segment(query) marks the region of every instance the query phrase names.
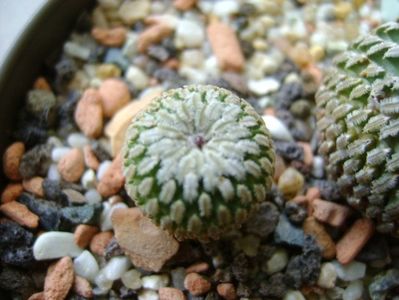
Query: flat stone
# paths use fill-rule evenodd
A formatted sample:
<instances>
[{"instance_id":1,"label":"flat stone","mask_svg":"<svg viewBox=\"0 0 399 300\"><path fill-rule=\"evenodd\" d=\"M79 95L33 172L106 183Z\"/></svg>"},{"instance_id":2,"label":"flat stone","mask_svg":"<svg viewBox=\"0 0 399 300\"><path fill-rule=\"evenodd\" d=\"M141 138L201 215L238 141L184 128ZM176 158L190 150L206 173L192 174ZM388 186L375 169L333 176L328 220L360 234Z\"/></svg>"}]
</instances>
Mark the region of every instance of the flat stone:
<instances>
[{"instance_id":1,"label":"flat stone","mask_svg":"<svg viewBox=\"0 0 399 300\"><path fill-rule=\"evenodd\" d=\"M270 132L273 138L277 140L287 141L288 142L293 141L293 138L290 132L283 122L279 119L274 116L270 115L265 115L261 118L264 120L266 126Z\"/></svg>"},{"instance_id":2,"label":"flat stone","mask_svg":"<svg viewBox=\"0 0 399 300\"><path fill-rule=\"evenodd\" d=\"M361 279L365 276L366 272L366 264L360 262L354 261L346 265L343 265L337 261L333 261L332 264L334 265L338 278L342 280L347 282L356 280Z\"/></svg>"},{"instance_id":3,"label":"flat stone","mask_svg":"<svg viewBox=\"0 0 399 300\"><path fill-rule=\"evenodd\" d=\"M61 300L65 299L67 295L73 284L74 278L74 271L72 261L70 257L64 257L58 261L50 266L48 270L44 285L44 298L47 299Z\"/></svg>"},{"instance_id":4,"label":"flat stone","mask_svg":"<svg viewBox=\"0 0 399 300\"><path fill-rule=\"evenodd\" d=\"M303 247L304 243L305 235L302 229L299 228L290 223L288 219L285 215L281 215L274 234L274 239L276 243L288 244L290 246Z\"/></svg>"},{"instance_id":5,"label":"flat stone","mask_svg":"<svg viewBox=\"0 0 399 300\"><path fill-rule=\"evenodd\" d=\"M97 262L92 253L86 250L74 259L74 269L76 274L90 281L90 282L94 282L94 280L96 277L99 271L99 267Z\"/></svg>"},{"instance_id":6,"label":"flat stone","mask_svg":"<svg viewBox=\"0 0 399 300\"><path fill-rule=\"evenodd\" d=\"M30 211L25 205L15 201L13 201L1 205L0 208L0 212L21 225L30 228L37 228L39 224L39 217L35 214Z\"/></svg>"},{"instance_id":7,"label":"flat stone","mask_svg":"<svg viewBox=\"0 0 399 300\"><path fill-rule=\"evenodd\" d=\"M173 256L177 252L179 245L177 241L168 233L162 230L153 224L150 219L146 218L138 208L132 208L128 209L118 209L114 211L111 218L115 233L115 237L118 243L130 258L135 266L148 270L158 272L167 260Z\"/></svg>"},{"instance_id":8,"label":"flat stone","mask_svg":"<svg viewBox=\"0 0 399 300\"><path fill-rule=\"evenodd\" d=\"M46 232L40 235L36 240L33 246L33 253L36 260L44 260L58 258L65 256L75 257L82 253L83 249L79 248L74 241L74 234L67 232L52 231L50 232Z\"/></svg>"}]
</instances>

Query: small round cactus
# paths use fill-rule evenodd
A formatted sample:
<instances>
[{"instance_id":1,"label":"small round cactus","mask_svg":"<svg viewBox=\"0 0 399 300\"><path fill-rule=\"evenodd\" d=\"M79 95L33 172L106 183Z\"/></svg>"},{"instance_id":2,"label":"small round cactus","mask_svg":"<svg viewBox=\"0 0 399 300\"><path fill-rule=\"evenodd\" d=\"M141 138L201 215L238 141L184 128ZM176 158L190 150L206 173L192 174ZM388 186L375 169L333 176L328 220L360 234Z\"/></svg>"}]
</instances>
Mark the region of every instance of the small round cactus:
<instances>
[{"instance_id":1,"label":"small round cactus","mask_svg":"<svg viewBox=\"0 0 399 300\"><path fill-rule=\"evenodd\" d=\"M173 233L179 239L192 238L205 240L218 238L221 233L237 226L247 219L248 215L264 200L271 185L274 166L274 153L270 135L262 119L248 103L227 90L210 85L200 86L193 85L167 91L157 98L133 119L127 131L123 150L126 191L140 208L157 224Z\"/></svg>"},{"instance_id":2,"label":"small round cactus","mask_svg":"<svg viewBox=\"0 0 399 300\"><path fill-rule=\"evenodd\" d=\"M334 61L334 66L327 74L321 87L316 95L318 126L322 142L318 151L326 157L328 175L335 180L347 196L348 203L361 211L367 216L376 220L377 228L380 232L399 234L399 193L397 189L399 181L399 76L399 23L387 23L377 28L374 33L360 38L354 42L350 49L336 57Z\"/></svg>"}]
</instances>

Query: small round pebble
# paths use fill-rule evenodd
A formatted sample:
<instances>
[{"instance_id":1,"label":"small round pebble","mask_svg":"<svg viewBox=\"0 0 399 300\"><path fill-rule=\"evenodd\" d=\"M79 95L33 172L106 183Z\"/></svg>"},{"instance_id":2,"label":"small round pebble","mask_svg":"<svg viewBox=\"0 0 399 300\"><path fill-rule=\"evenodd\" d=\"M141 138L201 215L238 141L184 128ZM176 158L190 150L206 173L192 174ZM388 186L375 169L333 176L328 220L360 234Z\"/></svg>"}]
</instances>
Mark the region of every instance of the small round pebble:
<instances>
[{"instance_id":1,"label":"small round pebble","mask_svg":"<svg viewBox=\"0 0 399 300\"><path fill-rule=\"evenodd\" d=\"M82 175L84 171L84 159L82 151L78 148L74 148L62 157L58 163L58 170L62 178L66 181L71 182L75 182L79 180Z\"/></svg>"},{"instance_id":2,"label":"small round pebble","mask_svg":"<svg viewBox=\"0 0 399 300\"><path fill-rule=\"evenodd\" d=\"M169 276L166 274L162 274L158 275L153 275L143 276L142 279L142 284L143 288L145 288L155 290L159 290L160 288L168 286L169 282Z\"/></svg>"},{"instance_id":3,"label":"small round pebble","mask_svg":"<svg viewBox=\"0 0 399 300\"><path fill-rule=\"evenodd\" d=\"M25 145L21 142L17 142L12 144L6 149L6 150L3 155L3 169L4 173L9 179L14 180L19 180L21 179L21 175L19 171L19 169L22 157L25 152Z\"/></svg>"},{"instance_id":4,"label":"small round pebble","mask_svg":"<svg viewBox=\"0 0 399 300\"><path fill-rule=\"evenodd\" d=\"M116 257L112 257L105 266L102 270L102 271L107 279L114 281L118 279L128 270L131 265L130 259L128 257L124 256L118 256Z\"/></svg>"},{"instance_id":5,"label":"small round pebble","mask_svg":"<svg viewBox=\"0 0 399 300\"><path fill-rule=\"evenodd\" d=\"M102 201L102 197L101 196L96 189L88 189L84 195L84 196L86 199L88 204L93 204L100 203Z\"/></svg>"},{"instance_id":6,"label":"small round pebble","mask_svg":"<svg viewBox=\"0 0 399 300\"><path fill-rule=\"evenodd\" d=\"M206 279L197 273L190 273L188 274L187 274L184 280L184 287L194 296L198 296L202 295L206 293L210 290L211 286L211 283Z\"/></svg>"},{"instance_id":7,"label":"small round pebble","mask_svg":"<svg viewBox=\"0 0 399 300\"><path fill-rule=\"evenodd\" d=\"M83 252L78 256L74 259L74 269L76 274L90 281L91 282L93 282L97 275L99 271L99 267L97 262L92 253L86 250Z\"/></svg>"},{"instance_id":8,"label":"small round pebble","mask_svg":"<svg viewBox=\"0 0 399 300\"><path fill-rule=\"evenodd\" d=\"M163 287L159 289L159 300L185 300L186 298L181 290L175 288L167 287Z\"/></svg>"},{"instance_id":9,"label":"small round pebble","mask_svg":"<svg viewBox=\"0 0 399 300\"><path fill-rule=\"evenodd\" d=\"M363 297L363 292L364 288L363 283L361 280L354 280L356 281L352 281L346 288L343 294L343 300L355 300L362 299Z\"/></svg>"},{"instance_id":10,"label":"small round pebble","mask_svg":"<svg viewBox=\"0 0 399 300\"><path fill-rule=\"evenodd\" d=\"M286 250L284 249L279 249L275 252L274 252L270 259L267 261L266 266L266 273L271 274L282 271L286 266L288 262L288 254Z\"/></svg>"},{"instance_id":11,"label":"small round pebble","mask_svg":"<svg viewBox=\"0 0 399 300\"><path fill-rule=\"evenodd\" d=\"M283 300L306 300L306 299L300 291L288 291L284 297Z\"/></svg>"},{"instance_id":12,"label":"small round pebble","mask_svg":"<svg viewBox=\"0 0 399 300\"><path fill-rule=\"evenodd\" d=\"M337 276L337 275L335 267L332 263L328 262L322 264L319 277L317 283L320 287L328 289L334 288Z\"/></svg>"},{"instance_id":13,"label":"small round pebble","mask_svg":"<svg viewBox=\"0 0 399 300\"><path fill-rule=\"evenodd\" d=\"M233 284L231 283L221 283L217 285L217 289L216 287L218 293L223 299L228 300L233 300L237 299L237 295L236 290Z\"/></svg>"},{"instance_id":14,"label":"small round pebble","mask_svg":"<svg viewBox=\"0 0 399 300\"><path fill-rule=\"evenodd\" d=\"M291 168L288 168L283 172L279 178L278 183L278 187L279 189L283 194L286 198L290 199L296 196L302 189L304 185L304 178L302 174L294 168L290 167Z\"/></svg>"},{"instance_id":15,"label":"small round pebble","mask_svg":"<svg viewBox=\"0 0 399 300\"><path fill-rule=\"evenodd\" d=\"M281 120L271 115L266 115L262 117L264 121L267 128L270 132L272 136L273 139L285 141L290 142L288 141L293 141L293 137L288 129Z\"/></svg>"},{"instance_id":16,"label":"small round pebble","mask_svg":"<svg viewBox=\"0 0 399 300\"><path fill-rule=\"evenodd\" d=\"M356 280L361 279L365 276L366 272L366 264L357 261L353 261L349 264L343 265L337 261L333 261L332 264L334 265L338 278L344 281L352 281Z\"/></svg>"},{"instance_id":17,"label":"small round pebble","mask_svg":"<svg viewBox=\"0 0 399 300\"><path fill-rule=\"evenodd\" d=\"M140 289L142 286L141 273L138 271L134 269L132 269L126 272L121 276L121 280L122 282L127 288L135 290Z\"/></svg>"},{"instance_id":18,"label":"small round pebble","mask_svg":"<svg viewBox=\"0 0 399 300\"><path fill-rule=\"evenodd\" d=\"M129 102L130 98L130 94L129 89L125 82L119 79L105 79L101 84L98 91L100 93L103 105L103 112L105 117L112 117L115 113Z\"/></svg>"},{"instance_id":19,"label":"small round pebble","mask_svg":"<svg viewBox=\"0 0 399 300\"><path fill-rule=\"evenodd\" d=\"M80 133L71 133L67 138L67 144L73 148L82 148L87 145L89 144L89 139L84 135Z\"/></svg>"}]
</instances>

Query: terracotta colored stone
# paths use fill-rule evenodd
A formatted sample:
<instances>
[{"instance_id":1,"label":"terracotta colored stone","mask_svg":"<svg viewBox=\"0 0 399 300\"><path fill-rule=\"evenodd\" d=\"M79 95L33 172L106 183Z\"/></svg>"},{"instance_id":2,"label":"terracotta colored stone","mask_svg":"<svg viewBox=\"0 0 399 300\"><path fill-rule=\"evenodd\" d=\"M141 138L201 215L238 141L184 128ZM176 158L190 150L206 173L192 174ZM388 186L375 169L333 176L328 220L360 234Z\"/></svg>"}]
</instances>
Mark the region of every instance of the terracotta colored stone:
<instances>
[{"instance_id":1,"label":"terracotta colored stone","mask_svg":"<svg viewBox=\"0 0 399 300\"><path fill-rule=\"evenodd\" d=\"M33 87L35 89L45 90L50 91L51 89L49 84L45 78L43 77L38 77L35 81Z\"/></svg>"},{"instance_id":2,"label":"terracotta colored stone","mask_svg":"<svg viewBox=\"0 0 399 300\"><path fill-rule=\"evenodd\" d=\"M27 299L30 300L45 300L44 296L44 292L39 292L34 294L33 294Z\"/></svg>"},{"instance_id":3,"label":"terracotta colored stone","mask_svg":"<svg viewBox=\"0 0 399 300\"><path fill-rule=\"evenodd\" d=\"M1 202L4 203L5 203L17 200L22 193L23 191L23 187L21 183L9 183L5 188L1 196Z\"/></svg>"},{"instance_id":4,"label":"terracotta colored stone","mask_svg":"<svg viewBox=\"0 0 399 300\"><path fill-rule=\"evenodd\" d=\"M86 279L82 277L76 275L74 280L73 289L76 294L85 298L92 298L93 296L93 291L90 282Z\"/></svg>"},{"instance_id":5,"label":"terracotta colored stone","mask_svg":"<svg viewBox=\"0 0 399 300\"><path fill-rule=\"evenodd\" d=\"M84 163L84 159L82 151L80 149L74 148L61 158L58 164L58 170L62 178L66 181L70 182L74 182L78 181L81 177L85 169Z\"/></svg>"},{"instance_id":6,"label":"terracotta colored stone","mask_svg":"<svg viewBox=\"0 0 399 300\"><path fill-rule=\"evenodd\" d=\"M100 86L98 90L101 96L102 101L103 113L105 117L112 117L113 115L130 101L130 94L129 89L126 83L119 79L114 78L110 78L103 81Z\"/></svg>"},{"instance_id":7,"label":"terracotta colored stone","mask_svg":"<svg viewBox=\"0 0 399 300\"><path fill-rule=\"evenodd\" d=\"M145 52L148 48L150 45L155 44L163 40L163 39L171 34L173 30L170 25L165 22L159 22L147 28L139 35L137 43L137 47L140 52Z\"/></svg>"},{"instance_id":8,"label":"terracotta colored stone","mask_svg":"<svg viewBox=\"0 0 399 300\"><path fill-rule=\"evenodd\" d=\"M112 163L105 172L98 184L97 187L98 192L104 197L108 197L115 194L119 192L119 190L123 187L124 181L124 177L122 171L122 158L119 154L113 161Z\"/></svg>"},{"instance_id":9,"label":"terracotta colored stone","mask_svg":"<svg viewBox=\"0 0 399 300\"><path fill-rule=\"evenodd\" d=\"M313 152L309 143L302 142L298 142L299 145L303 148L304 152L304 162L306 166L311 166L313 165L313 161L314 157Z\"/></svg>"},{"instance_id":10,"label":"terracotta colored stone","mask_svg":"<svg viewBox=\"0 0 399 300\"><path fill-rule=\"evenodd\" d=\"M209 264L205 262L201 262L192 265L188 267L187 266L186 273L193 273L191 272L199 273L206 272L209 268Z\"/></svg>"},{"instance_id":11,"label":"terracotta colored stone","mask_svg":"<svg viewBox=\"0 0 399 300\"><path fill-rule=\"evenodd\" d=\"M174 6L179 10L185 11L191 9L197 2L197 0L174 0L173 3Z\"/></svg>"},{"instance_id":12,"label":"terracotta colored stone","mask_svg":"<svg viewBox=\"0 0 399 300\"><path fill-rule=\"evenodd\" d=\"M320 192L319 188L315 187L309 187L306 193L306 198L307 198L309 202L311 202L316 199L320 198L321 195Z\"/></svg>"},{"instance_id":13,"label":"terracotta colored stone","mask_svg":"<svg viewBox=\"0 0 399 300\"><path fill-rule=\"evenodd\" d=\"M298 195L296 196L291 200L289 201L292 201L299 205L303 206L307 206L308 205L308 201L306 197L307 196L302 195Z\"/></svg>"},{"instance_id":14,"label":"terracotta colored stone","mask_svg":"<svg viewBox=\"0 0 399 300\"><path fill-rule=\"evenodd\" d=\"M226 70L235 71L240 71L244 68L245 60L238 39L234 31L231 27L226 24L215 19L211 21L207 29L208 36L213 52L217 58L220 65L222 69Z\"/></svg>"},{"instance_id":15,"label":"terracotta colored stone","mask_svg":"<svg viewBox=\"0 0 399 300\"><path fill-rule=\"evenodd\" d=\"M194 296L198 296L202 295L206 293L210 290L211 286L211 283L206 279L197 273L190 273L185 276L184 283L184 287Z\"/></svg>"},{"instance_id":16,"label":"terracotta colored stone","mask_svg":"<svg viewBox=\"0 0 399 300\"><path fill-rule=\"evenodd\" d=\"M90 251L98 255L103 256L106 247L113 237L113 233L110 231L103 231L105 232L100 232L94 235L91 240L90 245Z\"/></svg>"},{"instance_id":17,"label":"terracotta colored stone","mask_svg":"<svg viewBox=\"0 0 399 300\"><path fill-rule=\"evenodd\" d=\"M303 229L306 234L311 235L315 238L317 243L322 250L322 254L323 258L328 259L334 259L336 252L336 247L334 241L325 229L323 225L317 221L314 217L308 217L303 224Z\"/></svg>"},{"instance_id":18,"label":"terracotta colored stone","mask_svg":"<svg viewBox=\"0 0 399 300\"><path fill-rule=\"evenodd\" d=\"M15 142L8 147L4 153L3 158L3 170L5 175L11 180L16 180L16 181L21 179L21 174L20 176L19 168L22 157L25 152L25 147L23 143L21 142Z\"/></svg>"},{"instance_id":19,"label":"terracotta colored stone","mask_svg":"<svg viewBox=\"0 0 399 300\"><path fill-rule=\"evenodd\" d=\"M42 186L44 179L41 177L34 177L32 178L23 180L22 184L25 191L29 192L36 196L41 197L41 198L44 197L44 191Z\"/></svg>"},{"instance_id":20,"label":"terracotta colored stone","mask_svg":"<svg viewBox=\"0 0 399 300\"><path fill-rule=\"evenodd\" d=\"M74 282L74 270L72 261L70 257L64 257L59 260L51 265L48 270L45 280L44 287L44 293L45 299L57 300L61 300L65 299Z\"/></svg>"},{"instance_id":21,"label":"terracotta colored stone","mask_svg":"<svg viewBox=\"0 0 399 300\"><path fill-rule=\"evenodd\" d=\"M311 204L313 209L313 216L318 220L322 222L327 223L335 227L342 226L345 222L348 216L350 215L351 211L349 207L332 202L319 199L314 199Z\"/></svg>"},{"instance_id":22,"label":"terracotta colored stone","mask_svg":"<svg viewBox=\"0 0 399 300\"><path fill-rule=\"evenodd\" d=\"M76 228L74 234L75 243L81 248L86 248L90 243L93 237L99 230L97 227L89 225L83 224L79 224Z\"/></svg>"},{"instance_id":23,"label":"terracotta colored stone","mask_svg":"<svg viewBox=\"0 0 399 300\"><path fill-rule=\"evenodd\" d=\"M156 272L160 270L166 261L176 253L179 247L179 243L167 232L154 225L148 218L143 215L139 208L134 208L124 209L120 208L114 210L111 218L115 233L115 238L120 246L130 258L133 264L137 267Z\"/></svg>"},{"instance_id":24,"label":"terracotta colored stone","mask_svg":"<svg viewBox=\"0 0 399 300\"><path fill-rule=\"evenodd\" d=\"M159 300L185 300L186 298L182 291L178 289L169 287L163 287L158 290L159 295Z\"/></svg>"},{"instance_id":25,"label":"terracotta colored stone","mask_svg":"<svg viewBox=\"0 0 399 300\"><path fill-rule=\"evenodd\" d=\"M122 45L125 41L127 33L127 29L123 27L118 27L110 29L96 27L92 29L91 33L95 40L99 42L101 44L107 46L114 47L118 47Z\"/></svg>"},{"instance_id":26,"label":"terracotta colored stone","mask_svg":"<svg viewBox=\"0 0 399 300\"><path fill-rule=\"evenodd\" d=\"M0 212L2 213L14 221L23 226L25 226L29 228L37 228L39 223L39 217L35 214L30 211L25 205L20 203L16 201L12 201L12 202L5 203L0 206Z\"/></svg>"},{"instance_id":27,"label":"terracotta colored stone","mask_svg":"<svg viewBox=\"0 0 399 300\"><path fill-rule=\"evenodd\" d=\"M98 168L100 163L98 159L95 154L90 145L86 145L83 149L84 160L85 164L87 167L96 171Z\"/></svg>"},{"instance_id":28,"label":"terracotta colored stone","mask_svg":"<svg viewBox=\"0 0 399 300\"><path fill-rule=\"evenodd\" d=\"M236 290L233 284L229 283L221 283L217 285L217 291L220 296L224 299L229 300L233 300L237 299L237 295Z\"/></svg>"},{"instance_id":29,"label":"terracotta colored stone","mask_svg":"<svg viewBox=\"0 0 399 300\"><path fill-rule=\"evenodd\" d=\"M162 89L157 89L152 92L150 92L138 100L134 100L127 105L116 113L108 124L105 129L105 134L110 140L112 155L115 157L120 151L122 147L126 131L130 123L135 115L140 111L144 109L151 103L153 99L161 94Z\"/></svg>"},{"instance_id":30,"label":"terracotta colored stone","mask_svg":"<svg viewBox=\"0 0 399 300\"><path fill-rule=\"evenodd\" d=\"M167 60L164 64L165 67L168 68L175 70L177 70L178 69L180 65L180 61L178 59L174 58L171 58Z\"/></svg>"},{"instance_id":31,"label":"terracotta colored stone","mask_svg":"<svg viewBox=\"0 0 399 300\"><path fill-rule=\"evenodd\" d=\"M364 218L357 220L338 242L336 246L337 254L337 260L342 264L347 264L354 260L357 255L372 236L374 232L374 226L373 222L369 219Z\"/></svg>"},{"instance_id":32,"label":"terracotta colored stone","mask_svg":"<svg viewBox=\"0 0 399 300\"><path fill-rule=\"evenodd\" d=\"M98 91L92 88L90 88L85 91L80 99L77 104L74 116L75 121L79 128L84 134L90 138L96 138L100 136L102 132L103 126L103 115L102 102L100 94Z\"/></svg>"}]
</instances>

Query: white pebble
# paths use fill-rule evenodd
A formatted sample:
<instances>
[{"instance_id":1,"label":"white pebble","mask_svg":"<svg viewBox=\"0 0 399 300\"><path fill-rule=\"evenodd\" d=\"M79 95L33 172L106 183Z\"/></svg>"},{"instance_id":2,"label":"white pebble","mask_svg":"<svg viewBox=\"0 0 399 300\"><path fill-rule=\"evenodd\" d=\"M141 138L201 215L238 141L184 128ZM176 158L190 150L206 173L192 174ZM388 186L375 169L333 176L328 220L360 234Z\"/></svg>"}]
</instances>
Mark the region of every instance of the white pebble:
<instances>
[{"instance_id":1,"label":"white pebble","mask_svg":"<svg viewBox=\"0 0 399 300\"><path fill-rule=\"evenodd\" d=\"M133 59L137 53L137 48L138 34L133 32L129 32L127 35L127 37L124 45L122 49L122 54L128 58L131 59Z\"/></svg>"},{"instance_id":2,"label":"white pebble","mask_svg":"<svg viewBox=\"0 0 399 300\"><path fill-rule=\"evenodd\" d=\"M280 271L284 269L286 266L288 262L288 256L286 250L282 249L278 249L267 262L266 265L266 271L268 274L272 274Z\"/></svg>"},{"instance_id":3,"label":"white pebble","mask_svg":"<svg viewBox=\"0 0 399 300\"><path fill-rule=\"evenodd\" d=\"M146 0L134 0L132 1L124 1L122 5L120 7L118 11L118 13L121 19L128 25L133 25L135 22L144 18L150 13L151 7L151 2Z\"/></svg>"},{"instance_id":4,"label":"white pebble","mask_svg":"<svg viewBox=\"0 0 399 300\"><path fill-rule=\"evenodd\" d=\"M51 146L54 147L63 147L63 143L58 137L54 136L50 136L47 140L46 143Z\"/></svg>"},{"instance_id":5,"label":"white pebble","mask_svg":"<svg viewBox=\"0 0 399 300\"><path fill-rule=\"evenodd\" d=\"M149 83L149 79L145 72L144 72L139 68L135 66L130 66L127 70L125 75L125 79L134 86L134 88L138 90L142 90L147 87Z\"/></svg>"},{"instance_id":6,"label":"white pebble","mask_svg":"<svg viewBox=\"0 0 399 300\"><path fill-rule=\"evenodd\" d=\"M74 269L76 274L84 278L85 278L91 282L94 282L95 279L98 274L99 270L99 267L97 262L92 253L86 250L79 255L79 256L74 259Z\"/></svg>"},{"instance_id":7,"label":"white pebble","mask_svg":"<svg viewBox=\"0 0 399 300\"><path fill-rule=\"evenodd\" d=\"M288 291L284 297L283 300L306 300L306 299L300 291Z\"/></svg>"},{"instance_id":8,"label":"white pebble","mask_svg":"<svg viewBox=\"0 0 399 300\"><path fill-rule=\"evenodd\" d=\"M112 257L108 262L106 265L102 270L102 271L107 279L113 281L118 279L128 270L131 265L130 259L128 257L124 256L119 256L115 257Z\"/></svg>"},{"instance_id":9,"label":"white pebble","mask_svg":"<svg viewBox=\"0 0 399 300\"><path fill-rule=\"evenodd\" d=\"M81 254L83 250L75 244L74 238L74 234L68 232L50 231L42 234L37 238L33 246L33 255L36 260L43 260L63 257L68 256L75 257Z\"/></svg>"},{"instance_id":10,"label":"white pebble","mask_svg":"<svg viewBox=\"0 0 399 300\"><path fill-rule=\"evenodd\" d=\"M221 75L220 74L220 68L216 56L212 55L205 60L204 65L204 70L208 75L213 77Z\"/></svg>"},{"instance_id":11,"label":"white pebble","mask_svg":"<svg viewBox=\"0 0 399 300\"><path fill-rule=\"evenodd\" d=\"M111 217L114 210L120 208L127 208L127 205L124 203L117 203L113 205L112 205L108 202L104 202L103 205L103 210L100 217L101 229L101 231L105 231L113 229L112 224Z\"/></svg>"},{"instance_id":12,"label":"white pebble","mask_svg":"<svg viewBox=\"0 0 399 300\"><path fill-rule=\"evenodd\" d=\"M142 277L142 286L145 288L153 290L157 290L163 287L164 287L168 286L169 282L169 276L165 274L161 274L163 275L151 275Z\"/></svg>"},{"instance_id":13,"label":"white pebble","mask_svg":"<svg viewBox=\"0 0 399 300\"><path fill-rule=\"evenodd\" d=\"M72 57L81 59L82 60L87 61L90 56L90 49L83 46L77 43L70 41L69 41L65 43L63 49L66 54Z\"/></svg>"},{"instance_id":14,"label":"white pebble","mask_svg":"<svg viewBox=\"0 0 399 300\"><path fill-rule=\"evenodd\" d=\"M277 118L271 115L265 115L262 117L268 130L269 130L273 138L277 140L289 141L293 141L292 135L291 134L285 124L283 123Z\"/></svg>"},{"instance_id":15,"label":"white pebble","mask_svg":"<svg viewBox=\"0 0 399 300\"><path fill-rule=\"evenodd\" d=\"M184 66L180 68L178 73L183 77L184 77L190 81L190 82L199 84L201 83L205 83L207 79L207 75L202 71L196 68L185 66Z\"/></svg>"},{"instance_id":16,"label":"white pebble","mask_svg":"<svg viewBox=\"0 0 399 300\"><path fill-rule=\"evenodd\" d=\"M345 290L343 294L343 300L354 300L363 299L363 292L364 286L363 288L363 283L361 280L357 280L350 283Z\"/></svg>"},{"instance_id":17,"label":"white pebble","mask_svg":"<svg viewBox=\"0 0 399 300\"><path fill-rule=\"evenodd\" d=\"M217 16L222 17L220 18L228 17L239 12L239 2L234 0L218 0L220 1L215 1L215 3L213 9L213 13Z\"/></svg>"},{"instance_id":18,"label":"white pebble","mask_svg":"<svg viewBox=\"0 0 399 300\"><path fill-rule=\"evenodd\" d=\"M346 265L341 265L338 261L334 261L332 262L336 270L338 278L339 278L344 281L352 281L360 279L364 277L366 272L366 266L365 264L360 262L354 261Z\"/></svg>"},{"instance_id":19,"label":"white pebble","mask_svg":"<svg viewBox=\"0 0 399 300\"><path fill-rule=\"evenodd\" d=\"M313 162L312 175L317 178L322 178L324 175L324 159L320 156L315 156Z\"/></svg>"},{"instance_id":20,"label":"white pebble","mask_svg":"<svg viewBox=\"0 0 399 300\"><path fill-rule=\"evenodd\" d=\"M57 165L53 164L49 167L48 171L47 176L48 179L56 181L60 181L61 179L61 177L57 167Z\"/></svg>"},{"instance_id":21,"label":"white pebble","mask_svg":"<svg viewBox=\"0 0 399 300\"><path fill-rule=\"evenodd\" d=\"M203 52L197 49L187 49L182 52L180 60L182 65L190 67L201 67L204 61L204 56Z\"/></svg>"},{"instance_id":22,"label":"white pebble","mask_svg":"<svg viewBox=\"0 0 399 300\"><path fill-rule=\"evenodd\" d=\"M94 281L97 286L97 289L95 293L98 295L103 295L107 293L111 288L113 284L113 281L108 279L105 275L104 272L100 271L95 278Z\"/></svg>"},{"instance_id":23,"label":"white pebble","mask_svg":"<svg viewBox=\"0 0 399 300\"><path fill-rule=\"evenodd\" d=\"M53 149L51 153L51 157L54 162L60 162L58 161L72 149L69 147L57 147Z\"/></svg>"},{"instance_id":24,"label":"white pebble","mask_svg":"<svg viewBox=\"0 0 399 300\"><path fill-rule=\"evenodd\" d=\"M148 290L144 289L138 294L138 300L159 300L159 298L158 293L152 290Z\"/></svg>"},{"instance_id":25,"label":"white pebble","mask_svg":"<svg viewBox=\"0 0 399 300\"><path fill-rule=\"evenodd\" d=\"M176 30L175 35L175 43L178 48L189 48L200 47L204 41L205 37L204 29L201 25L196 22L189 20L179 20Z\"/></svg>"},{"instance_id":26,"label":"white pebble","mask_svg":"<svg viewBox=\"0 0 399 300\"><path fill-rule=\"evenodd\" d=\"M82 176L81 181L82 186L86 189L95 188L97 183L95 171L91 169L87 169Z\"/></svg>"},{"instance_id":27,"label":"white pebble","mask_svg":"<svg viewBox=\"0 0 399 300\"><path fill-rule=\"evenodd\" d=\"M336 280L337 276L336 272L335 267L332 263L327 262L322 264L321 269L317 283L320 287L328 289L333 288L335 285Z\"/></svg>"},{"instance_id":28,"label":"white pebble","mask_svg":"<svg viewBox=\"0 0 399 300\"><path fill-rule=\"evenodd\" d=\"M273 78L262 78L264 79L256 80L250 79L248 82L248 89L253 92L259 96L266 95L276 91L279 89L280 85L279 81Z\"/></svg>"},{"instance_id":29,"label":"white pebble","mask_svg":"<svg viewBox=\"0 0 399 300\"><path fill-rule=\"evenodd\" d=\"M67 142L71 147L76 148L82 148L87 145L89 144L89 140L87 137L80 133L72 133L68 136L67 141Z\"/></svg>"},{"instance_id":30,"label":"white pebble","mask_svg":"<svg viewBox=\"0 0 399 300\"><path fill-rule=\"evenodd\" d=\"M103 176L106 170L111 166L112 162L113 161L108 160L104 160L106 161L101 162L98 168L97 173L97 179L100 180Z\"/></svg>"},{"instance_id":31,"label":"white pebble","mask_svg":"<svg viewBox=\"0 0 399 300\"><path fill-rule=\"evenodd\" d=\"M121 280L122 282L126 287L134 290L139 289L142 287L141 273L138 271L134 269L132 269L126 272L121 276Z\"/></svg>"},{"instance_id":32,"label":"white pebble","mask_svg":"<svg viewBox=\"0 0 399 300\"><path fill-rule=\"evenodd\" d=\"M102 198L98 191L95 189L89 189L84 195L88 204L96 204L101 202L102 200Z\"/></svg>"}]
</instances>

